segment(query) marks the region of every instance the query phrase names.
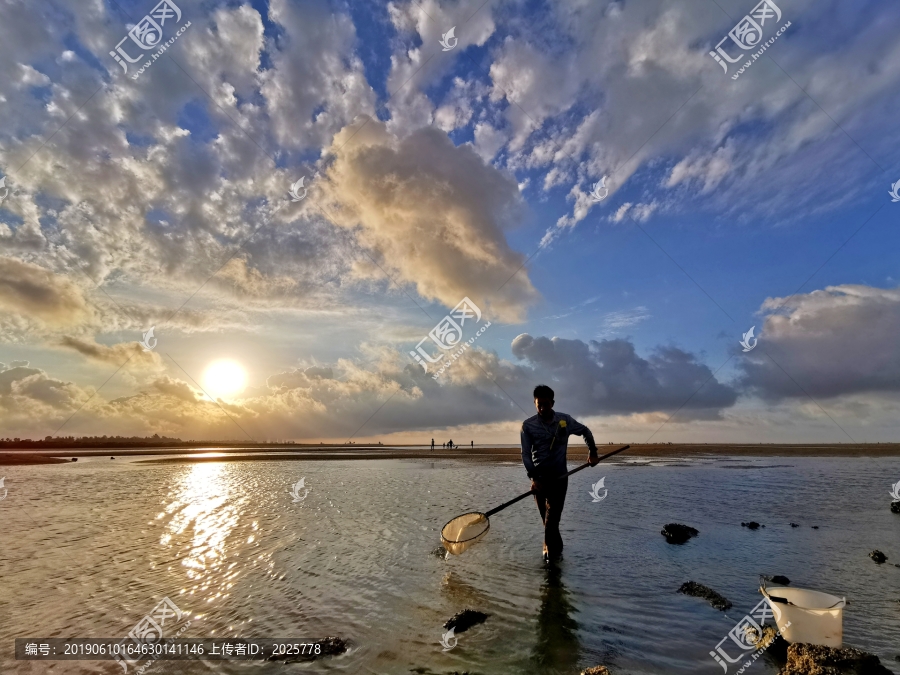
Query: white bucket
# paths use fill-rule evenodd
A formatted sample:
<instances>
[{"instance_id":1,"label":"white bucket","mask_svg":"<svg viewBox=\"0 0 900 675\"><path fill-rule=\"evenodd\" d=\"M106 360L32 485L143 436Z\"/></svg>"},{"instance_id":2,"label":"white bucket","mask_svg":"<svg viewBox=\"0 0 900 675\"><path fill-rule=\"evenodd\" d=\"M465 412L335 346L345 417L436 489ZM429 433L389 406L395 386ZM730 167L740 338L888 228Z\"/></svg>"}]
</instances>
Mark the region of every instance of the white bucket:
<instances>
[{"instance_id":1,"label":"white bucket","mask_svg":"<svg viewBox=\"0 0 900 675\"><path fill-rule=\"evenodd\" d=\"M805 643L837 648L842 647L842 612L847 599L822 592L799 588L771 587L760 587L760 592L767 598L775 616L775 620L783 638L789 643ZM773 600L772 596L786 600L789 604Z\"/></svg>"}]
</instances>

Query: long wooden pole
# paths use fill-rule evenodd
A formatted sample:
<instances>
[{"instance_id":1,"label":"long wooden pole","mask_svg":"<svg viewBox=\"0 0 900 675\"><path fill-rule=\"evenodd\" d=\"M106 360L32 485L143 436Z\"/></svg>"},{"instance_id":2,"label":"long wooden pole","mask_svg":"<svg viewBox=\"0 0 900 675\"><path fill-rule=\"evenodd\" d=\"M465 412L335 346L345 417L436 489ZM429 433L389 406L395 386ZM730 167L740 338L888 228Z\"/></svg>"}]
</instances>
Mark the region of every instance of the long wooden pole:
<instances>
[{"instance_id":1,"label":"long wooden pole","mask_svg":"<svg viewBox=\"0 0 900 675\"><path fill-rule=\"evenodd\" d=\"M488 517L529 496L535 493L533 489L483 514ZM630 448L630 444L599 457L598 463L610 457ZM563 476L559 477L557 480L571 475L592 465L589 461L568 472Z\"/></svg>"}]
</instances>

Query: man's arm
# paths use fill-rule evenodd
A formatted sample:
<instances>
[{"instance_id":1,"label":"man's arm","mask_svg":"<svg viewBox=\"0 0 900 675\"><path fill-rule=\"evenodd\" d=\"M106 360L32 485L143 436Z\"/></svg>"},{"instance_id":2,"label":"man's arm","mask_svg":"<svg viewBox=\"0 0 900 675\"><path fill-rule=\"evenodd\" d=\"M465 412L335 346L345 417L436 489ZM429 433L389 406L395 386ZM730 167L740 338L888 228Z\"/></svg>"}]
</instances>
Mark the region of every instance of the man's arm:
<instances>
[{"instance_id":1,"label":"man's arm","mask_svg":"<svg viewBox=\"0 0 900 675\"><path fill-rule=\"evenodd\" d=\"M532 458L532 450L533 444L530 436L523 425L521 429L520 436L522 455L522 460L529 478L532 478L535 470Z\"/></svg>"},{"instance_id":2,"label":"man's arm","mask_svg":"<svg viewBox=\"0 0 900 675\"><path fill-rule=\"evenodd\" d=\"M570 416L569 415L568 433L583 436L588 447L591 456L597 456L598 452L593 436L589 428L579 422Z\"/></svg>"}]
</instances>

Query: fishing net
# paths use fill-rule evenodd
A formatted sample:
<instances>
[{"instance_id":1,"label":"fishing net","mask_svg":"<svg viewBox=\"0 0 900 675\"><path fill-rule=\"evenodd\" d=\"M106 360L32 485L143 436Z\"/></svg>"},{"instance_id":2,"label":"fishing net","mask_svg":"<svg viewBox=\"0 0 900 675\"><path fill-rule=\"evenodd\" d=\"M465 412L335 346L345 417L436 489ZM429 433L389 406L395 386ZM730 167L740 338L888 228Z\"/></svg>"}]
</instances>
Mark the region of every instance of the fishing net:
<instances>
[{"instance_id":1,"label":"fishing net","mask_svg":"<svg viewBox=\"0 0 900 675\"><path fill-rule=\"evenodd\" d=\"M485 514L478 512L471 512L459 516L448 522L441 531L441 537L444 548L451 554L458 555L462 553L482 538L488 532L490 525L489 520Z\"/></svg>"}]
</instances>

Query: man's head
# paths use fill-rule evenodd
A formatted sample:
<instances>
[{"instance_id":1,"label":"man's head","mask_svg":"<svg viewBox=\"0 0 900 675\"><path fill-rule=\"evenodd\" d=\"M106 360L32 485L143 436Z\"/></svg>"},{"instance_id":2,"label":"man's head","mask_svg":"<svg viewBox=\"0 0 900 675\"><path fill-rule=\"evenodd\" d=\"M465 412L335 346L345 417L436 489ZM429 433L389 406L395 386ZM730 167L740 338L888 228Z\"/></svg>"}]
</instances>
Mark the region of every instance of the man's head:
<instances>
[{"instance_id":1,"label":"man's head","mask_svg":"<svg viewBox=\"0 0 900 675\"><path fill-rule=\"evenodd\" d=\"M548 386L541 384L534 388L533 395L536 409L538 413L542 418L549 419L553 417L554 393L552 389Z\"/></svg>"}]
</instances>

